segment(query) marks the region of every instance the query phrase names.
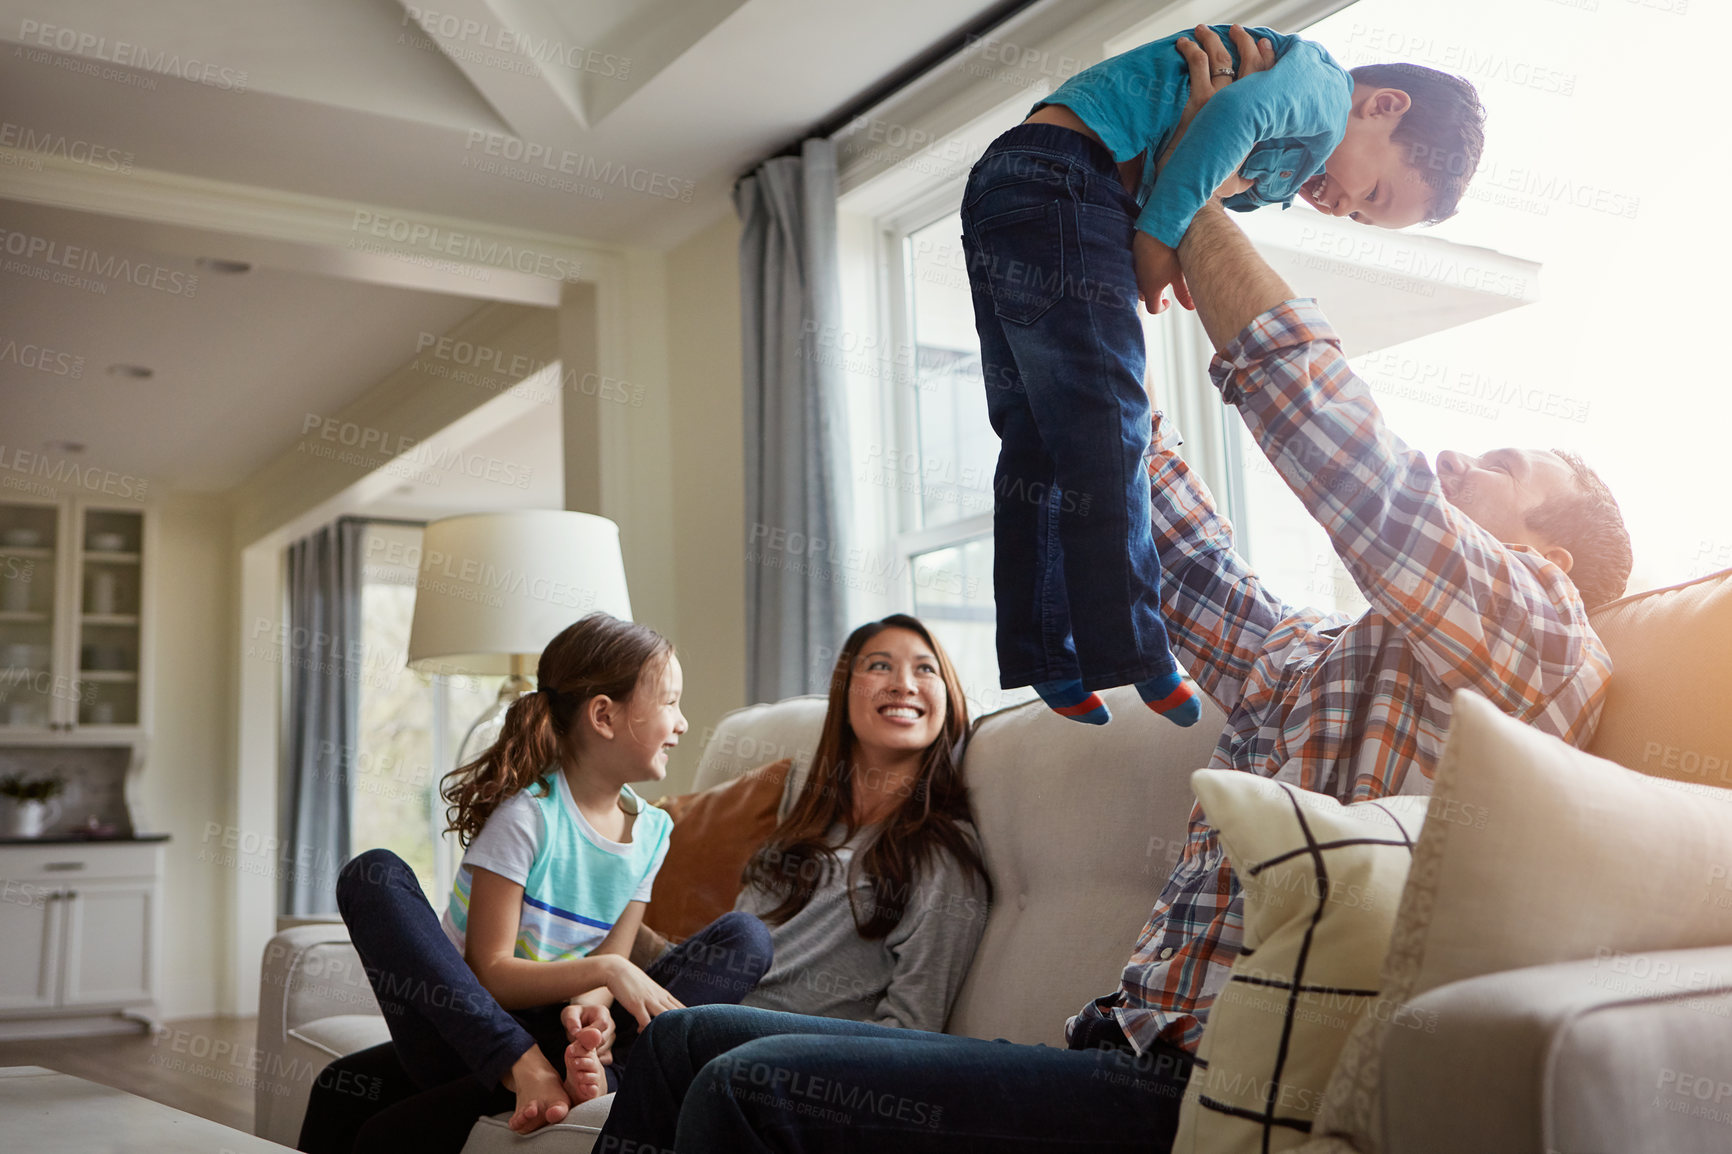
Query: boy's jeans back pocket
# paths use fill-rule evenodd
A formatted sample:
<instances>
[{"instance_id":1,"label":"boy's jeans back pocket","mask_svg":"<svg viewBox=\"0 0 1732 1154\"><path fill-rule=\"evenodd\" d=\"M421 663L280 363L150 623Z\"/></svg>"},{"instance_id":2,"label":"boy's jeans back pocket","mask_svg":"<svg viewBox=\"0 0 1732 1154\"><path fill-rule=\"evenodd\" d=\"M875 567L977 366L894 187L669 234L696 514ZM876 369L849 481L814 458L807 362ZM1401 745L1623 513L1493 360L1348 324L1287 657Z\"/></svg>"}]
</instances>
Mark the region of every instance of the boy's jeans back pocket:
<instances>
[{"instance_id":1,"label":"boy's jeans back pocket","mask_svg":"<svg viewBox=\"0 0 1732 1154\"><path fill-rule=\"evenodd\" d=\"M1003 321L1020 325L1030 325L1062 297L1065 290L1064 247L1064 202L1048 193L1044 203L1007 211L975 222L972 228L976 250L970 279L978 285L983 281L992 300L995 314Z\"/></svg>"}]
</instances>

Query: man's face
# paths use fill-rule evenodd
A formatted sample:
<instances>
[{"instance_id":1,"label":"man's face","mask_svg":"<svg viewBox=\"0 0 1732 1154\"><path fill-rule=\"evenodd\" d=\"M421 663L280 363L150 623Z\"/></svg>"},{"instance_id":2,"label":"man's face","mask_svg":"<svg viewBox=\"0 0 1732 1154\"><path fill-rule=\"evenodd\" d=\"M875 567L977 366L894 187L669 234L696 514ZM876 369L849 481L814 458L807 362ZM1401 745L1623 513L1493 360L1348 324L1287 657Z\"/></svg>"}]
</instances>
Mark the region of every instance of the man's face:
<instances>
[{"instance_id":1,"label":"man's face","mask_svg":"<svg viewBox=\"0 0 1732 1154\"><path fill-rule=\"evenodd\" d=\"M1358 222L1393 229L1405 228L1425 220L1433 192L1409 161L1410 147L1390 138L1410 103L1406 93L1386 88L1363 95L1357 95L1343 139L1325 163L1325 171L1307 180L1300 190L1301 197L1318 210L1336 216L1347 216Z\"/></svg>"},{"instance_id":2,"label":"man's face","mask_svg":"<svg viewBox=\"0 0 1732 1154\"><path fill-rule=\"evenodd\" d=\"M1574 474L1562 458L1546 450L1499 449L1476 456L1446 450L1436 455L1436 469L1446 500L1504 544L1526 544L1542 552L1556 543L1540 539L1526 524L1527 514L1549 500L1575 491Z\"/></svg>"}]
</instances>

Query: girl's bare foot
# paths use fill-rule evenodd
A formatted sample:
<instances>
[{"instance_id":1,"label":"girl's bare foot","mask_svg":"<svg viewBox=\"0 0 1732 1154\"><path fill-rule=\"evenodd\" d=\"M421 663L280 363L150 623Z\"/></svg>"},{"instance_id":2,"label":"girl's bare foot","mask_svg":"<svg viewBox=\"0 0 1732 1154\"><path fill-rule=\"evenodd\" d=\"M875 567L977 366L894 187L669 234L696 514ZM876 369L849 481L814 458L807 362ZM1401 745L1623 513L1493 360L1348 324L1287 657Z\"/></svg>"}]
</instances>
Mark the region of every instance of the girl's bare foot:
<instances>
[{"instance_id":1,"label":"girl's bare foot","mask_svg":"<svg viewBox=\"0 0 1732 1154\"><path fill-rule=\"evenodd\" d=\"M542 1053L538 1046L533 1046L522 1055L501 1080L501 1084L516 1094L516 1107L509 1123L511 1129L519 1133L528 1133L547 1125L562 1121L569 1112L572 1102L557 1072Z\"/></svg>"},{"instance_id":2,"label":"girl's bare foot","mask_svg":"<svg viewBox=\"0 0 1732 1154\"><path fill-rule=\"evenodd\" d=\"M603 1065L598 1056L598 1051L603 1039L602 1031L593 1027L585 1027L578 1031L565 1053L566 1077L562 1089L574 1106L603 1096L607 1091Z\"/></svg>"}]
</instances>

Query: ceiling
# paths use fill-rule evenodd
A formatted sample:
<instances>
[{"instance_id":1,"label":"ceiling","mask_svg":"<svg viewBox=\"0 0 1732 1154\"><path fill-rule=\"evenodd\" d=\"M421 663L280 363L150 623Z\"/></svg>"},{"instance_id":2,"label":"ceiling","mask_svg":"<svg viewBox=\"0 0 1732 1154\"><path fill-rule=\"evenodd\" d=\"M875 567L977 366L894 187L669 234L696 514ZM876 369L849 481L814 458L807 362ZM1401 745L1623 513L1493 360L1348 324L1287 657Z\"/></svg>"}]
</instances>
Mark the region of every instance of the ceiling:
<instances>
[{"instance_id":1,"label":"ceiling","mask_svg":"<svg viewBox=\"0 0 1732 1154\"><path fill-rule=\"evenodd\" d=\"M672 246L728 212L735 177L993 5L980 0L581 0L441 0L437 9L387 0L151 0L0 0L0 371L0 435L12 446L81 442L89 463L150 479L159 491L224 492L295 443L309 414L334 413L412 357L422 333L444 331L489 301L553 305L549 282L506 273L480 281L366 256L349 243L285 239L249 225L249 197L316 198L613 245ZM224 212L172 219L147 207L158 190L223 204ZM62 275L70 248L97 255L96 274ZM251 271L225 276L199 258L246 261ZM145 381L109 374L120 363L149 366Z\"/></svg>"}]
</instances>

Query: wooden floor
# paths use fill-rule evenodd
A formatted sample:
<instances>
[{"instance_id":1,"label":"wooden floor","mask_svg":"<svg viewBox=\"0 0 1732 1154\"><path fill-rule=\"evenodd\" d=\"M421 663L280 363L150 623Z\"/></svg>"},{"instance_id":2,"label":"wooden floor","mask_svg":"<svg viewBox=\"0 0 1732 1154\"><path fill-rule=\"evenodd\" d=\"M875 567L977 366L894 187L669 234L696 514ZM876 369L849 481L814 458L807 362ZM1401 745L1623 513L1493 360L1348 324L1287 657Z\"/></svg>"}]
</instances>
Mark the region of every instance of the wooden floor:
<instances>
[{"instance_id":1,"label":"wooden floor","mask_svg":"<svg viewBox=\"0 0 1732 1154\"><path fill-rule=\"evenodd\" d=\"M0 1041L0 1066L34 1065L46 1067L141 1096L245 1132L252 1133L254 1098L252 1083L257 1019L213 1017L164 1022L159 1033L28 1040Z\"/></svg>"}]
</instances>

